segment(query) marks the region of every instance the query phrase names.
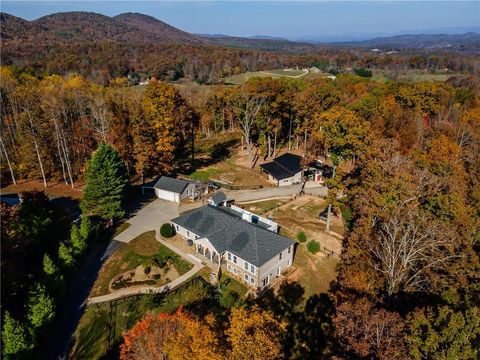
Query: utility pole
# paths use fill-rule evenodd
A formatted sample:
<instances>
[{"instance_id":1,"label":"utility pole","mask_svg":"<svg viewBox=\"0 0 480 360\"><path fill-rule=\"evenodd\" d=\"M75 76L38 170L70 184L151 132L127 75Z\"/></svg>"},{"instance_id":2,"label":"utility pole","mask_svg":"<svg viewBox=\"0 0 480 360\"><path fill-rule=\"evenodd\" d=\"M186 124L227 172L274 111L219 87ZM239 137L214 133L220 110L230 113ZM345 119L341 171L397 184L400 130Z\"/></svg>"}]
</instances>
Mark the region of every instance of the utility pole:
<instances>
[{"instance_id":1,"label":"utility pole","mask_svg":"<svg viewBox=\"0 0 480 360\"><path fill-rule=\"evenodd\" d=\"M330 203L328 206L327 220L326 225L326 232L329 232L330 230L330 225L331 213L331 209L332 205ZM335 177L336 167L337 166L333 165L333 169L332 178L334 178Z\"/></svg>"}]
</instances>

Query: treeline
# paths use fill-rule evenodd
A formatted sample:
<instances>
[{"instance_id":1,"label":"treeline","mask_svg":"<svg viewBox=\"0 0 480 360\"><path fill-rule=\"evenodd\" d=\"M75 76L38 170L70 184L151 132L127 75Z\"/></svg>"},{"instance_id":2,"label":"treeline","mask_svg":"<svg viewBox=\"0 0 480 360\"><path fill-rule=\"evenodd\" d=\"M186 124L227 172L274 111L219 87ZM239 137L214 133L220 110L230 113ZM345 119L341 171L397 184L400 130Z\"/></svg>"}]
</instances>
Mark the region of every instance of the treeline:
<instances>
[{"instance_id":1,"label":"treeline","mask_svg":"<svg viewBox=\"0 0 480 360\"><path fill-rule=\"evenodd\" d=\"M2 282L2 354L4 359L50 358L55 355L51 333L56 331L58 336L59 310L67 312L72 290L77 286L78 269L82 266L88 249L100 241L109 230L108 225L125 215L125 198L128 182L124 165L117 151L105 143L101 143L88 164L87 180L81 205L82 214L78 223L71 224L71 219L42 192L26 192L22 194L22 202L16 207L0 202L2 259L1 268ZM68 319L69 313L63 314Z\"/></svg>"},{"instance_id":2,"label":"treeline","mask_svg":"<svg viewBox=\"0 0 480 360\"><path fill-rule=\"evenodd\" d=\"M335 177L328 180L330 201L334 211L343 214L348 230L338 270L338 282L333 285L328 299L317 296L308 299L305 311L298 311L298 302L286 301L274 309L266 298L258 304L267 308L277 321L285 321L288 331L270 335L254 324L245 325L241 333L261 337L279 339L278 351L273 358L410 359L476 359L480 343L480 268L479 263L480 193L480 105L478 82L473 78L455 86L442 83L425 82L412 84L392 81L382 84L355 76L340 76L335 80L317 80L257 78L237 87L220 87L205 95L191 93L187 102L173 86L155 81L142 92L121 78L106 87L99 87L78 76L63 78L56 76L37 79L2 68L2 175L25 177L46 176L69 180L69 167L73 180L83 176L85 161L98 143L106 140L114 145L129 172L147 176L177 170L179 156L189 154L195 137L207 136L233 128L241 130L252 164L255 147L263 157L273 156L277 146L302 147L307 157L329 156L336 168ZM226 324L218 335L228 339L231 333ZM125 338L125 358L133 351ZM227 340L225 352L234 351L233 342ZM254 355L254 347L248 358L264 359L265 354ZM165 343L171 349L186 350L174 344ZM103 219L112 219L107 206ZM145 350L140 340L138 354ZM185 325L174 323L176 329Z\"/></svg>"},{"instance_id":3,"label":"treeline","mask_svg":"<svg viewBox=\"0 0 480 360\"><path fill-rule=\"evenodd\" d=\"M479 60L474 56L450 53L444 54L373 54L361 49L322 48L316 52L297 54L247 49L228 48L216 46L203 46L180 44L97 42L74 42L62 44L48 43L37 41L32 43L23 41L10 41L2 44L1 60L4 65L15 66L36 76L41 76L57 74L62 76L72 71L104 85L114 78L123 77L133 73L140 74L144 79L153 76L159 79L168 81L184 78L201 83L216 83L222 78L249 71L257 71L299 66L304 67L316 66L325 71L339 72L349 68L383 69L394 73L408 69L422 70L426 72L444 70L469 74L478 74Z\"/></svg>"},{"instance_id":4,"label":"treeline","mask_svg":"<svg viewBox=\"0 0 480 360\"><path fill-rule=\"evenodd\" d=\"M129 174L147 177L174 171L188 160L187 154L191 154L195 137L205 136L231 129L241 129L253 165L252 150L255 145L259 147L261 156L272 157L280 144L298 148L302 146L307 153L322 152L317 142L324 121L352 122L344 129L332 129L340 132L335 136L343 136L349 131L366 132L364 121L384 121L389 123L374 124L385 127L386 134L397 139L404 149L411 147L415 139L411 134L418 130L419 119L427 126L440 119L458 118L466 108L475 106L479 84L474 80L464 81L460 88L438 83L422 83L412 84L393 82L381 84L350 75L339 76L337 80L253 79L242 86L214 87L212 91L205 93L196 92L194 88L181 90L185 97L171 85L155 81L144 89L131 86L126 78L118 78L105 87L91 83L81 76L73 75L64 78L54 75L39 79L24 73L15 73L11 68L3 67L1 71L1 131L2 181L14 181L18 178L34 178L60 180L75 187L75 180L84 178L86 160L101 141L113 144L122 157Z\"/></svg>"}]
</instances>

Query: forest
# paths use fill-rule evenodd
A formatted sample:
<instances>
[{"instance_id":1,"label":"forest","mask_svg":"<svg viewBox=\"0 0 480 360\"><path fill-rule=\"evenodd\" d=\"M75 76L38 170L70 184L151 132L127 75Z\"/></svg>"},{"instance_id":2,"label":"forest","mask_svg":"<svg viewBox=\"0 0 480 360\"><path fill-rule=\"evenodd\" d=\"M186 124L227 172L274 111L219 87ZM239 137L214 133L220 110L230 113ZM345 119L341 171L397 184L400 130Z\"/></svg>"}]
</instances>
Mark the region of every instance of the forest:
<instances>
[{"instance_id":1,"label":"forest","mask_svg":"<svg viewBox=\"0 0 480 360\"><path fill-rule=\"evenodd\" d=\"M194 140L234 130L240 130L252 166L255 148L264 158L271 157L279 145L302 148L307 158L329 157L338 170L328 182L329 190L328 200L336 212L343 212L347 230L336 278L328 294L316 295L308 299L304 308L288 296L249 302L222 315L189 313L181 309L177 313L148 316L125 334L119 353L122 359L146 359L146 348L150 355L163 354L169 358L194 358L273 359L474 359L479 357L480 336L480 85L475 76L451 83L428 82L409 83L396 81L380 83L353 75L339 75L336 80L321 80L254 78L239 86L217 86L205 93L181 92L169 83L154 79L145 88L131 85L127 78L113 78L105 86L78 75L44 75L38 77L11 67L1 67L1 128L2 184L26 178L65 182L73 188L87 177L89 160L97 147L122 163L129 178L139 180L195 169ZM37 244L46 234L32 233L23 216L5 206L2 210L2 248L14 254L19 249L15 242L24 237ZM91 238L92 225L84 222L65 244L75 256L85 251L81 239ZM35 329L34 310L30 308L26 315L17 309L9 318L10 323L28 320ZM41 243L42 249L53 256L53 262L65 263L65 255L57 254ZM18 228L4 227L8 216L18 216ZM31 290L30 297L45 297L46 289L40 286ZM52 260L33 256L38 267L46 269ZM49 219L53 210L44 205ZM42 201L38 194L30 201Z\"/></svg>"},{"instance_id":2,"label":"forest","mask_svg":"<svg viewBox=\"0 0 480 360\"><path fill-rule=\"evenodd\" d=\"M342 72L349 68L383 69L394 76L399 70L421 70L427 73L446 69L454 73L478 74L479 62L473 47L461 46L458 51L424 51L416 49L390 53L373 53L364 48L335 45L316 45L277 40L268 40L226 37L202 37L182 31L149 16L129 13L119 15L111 18L100 14L81 12L69 12L49 15L30 22L5 13L0 14L2 49L1 55L2 64L21 68L36 76L76 73L105 86L113 79L130 75L147 79L154 75L157 79L169 81L183 78L200 83L212 84L221 82L225 77L250 71L268 70L289 67L308 67L315 66L325 71Z\"/></svg>"}]
</instances>

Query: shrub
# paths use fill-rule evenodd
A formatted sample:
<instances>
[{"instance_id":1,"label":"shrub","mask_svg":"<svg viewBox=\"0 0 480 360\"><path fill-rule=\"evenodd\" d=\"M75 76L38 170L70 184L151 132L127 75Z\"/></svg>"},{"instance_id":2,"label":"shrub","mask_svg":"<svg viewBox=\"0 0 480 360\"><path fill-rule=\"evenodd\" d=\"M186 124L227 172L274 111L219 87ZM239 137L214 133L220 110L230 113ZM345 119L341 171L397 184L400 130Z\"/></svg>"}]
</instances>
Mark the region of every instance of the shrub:
<instances>
[{"instance_id":1,"label":"shrub","mask_svg":"<svg viewBox=\"0 0 480 360\"><path fill-rule=\"evenodd\" d=\"M314 254L320 251L320 246L319 242L315 241L316 240L312 240L307 243L307 249L310 253Z\"/></svg>"},{"instance_id":2,"label":"shrub","mask_svg":"<svg viewBox=\"0 0 480 360\"><path fill-rule=\"evenodd\" d=\"M301 231L297 233L297 240L302 243L306 242L307 241L307 237L304 231Z\"/></svg>"},{"instance_id":3,"label":"shrub","mask_svg":"<svg viewBox=\"0 0 480 360\"><path fill-rule=\"evenodd\" d=\"M147 275L151 272L151 267L148 265L144 267L144 274Z\"/></svg>"},{"instance_id":4,"label":"shrub","mask_svg":"<svg viewBox=\"0 0 480 360\"><path fill-rule=\"evenodd\" d=\"M169 238L173 236L174 234L174 228L168 223L166 223L161 226L160 231L161 236L165 238Z\"/></svg>"},{"instance_id":5,"label":"shrub","mask_svg":"<svg viewBox=\"0 0 480 360\"><path fill-rule=\"evenodd\" d=\"M372 77L372 72L373 71L362 68L355 68L354 70L355 74L361 77Z\"/></svg>"}]
</instances>

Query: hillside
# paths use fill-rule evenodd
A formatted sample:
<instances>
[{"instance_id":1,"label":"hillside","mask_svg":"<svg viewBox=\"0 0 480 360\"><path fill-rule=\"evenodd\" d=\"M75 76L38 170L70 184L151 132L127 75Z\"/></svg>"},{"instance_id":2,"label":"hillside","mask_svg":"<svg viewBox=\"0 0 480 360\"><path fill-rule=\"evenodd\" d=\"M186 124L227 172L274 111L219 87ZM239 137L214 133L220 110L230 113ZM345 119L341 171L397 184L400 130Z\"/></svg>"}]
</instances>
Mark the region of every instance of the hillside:
<instances>
[{"instance_id":1,"label":"hillside","mask_svg":"<svg viewBox=\"0 0 480 360\"><path fill-rule=\"evenodd\" d=\"M474 53L480 51L480 33L472 32L461 34L409 34L386 37L380 37L368 40L336 43L336 45L347 46L365 47L370 48L392 49L393 48L398 50L407 49L415 49L430 50L447 49L459 51L466 50Z\"/></svg>"},{"instance_id":2,"label":"hillside","mask_svg":"<svg viewBox=\"0 0 480 360\"><path fill-rule=\"evenodd\" d=\"M200 38L177 29L167 24L145 15L130 13L122 14L113 18L99 14L84 12L67 12L49 15L33 21L27 21L8 14L1 13L1 37L6 41L33 40L41 40L48 39L53 42L87 42L110 41L131 43L132 42L153 42L183 44L206 44Z\"/></svg>"}]
</instances>

